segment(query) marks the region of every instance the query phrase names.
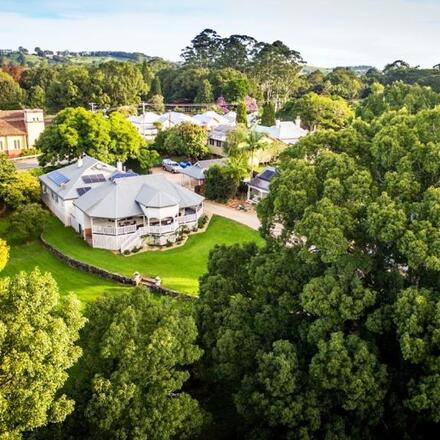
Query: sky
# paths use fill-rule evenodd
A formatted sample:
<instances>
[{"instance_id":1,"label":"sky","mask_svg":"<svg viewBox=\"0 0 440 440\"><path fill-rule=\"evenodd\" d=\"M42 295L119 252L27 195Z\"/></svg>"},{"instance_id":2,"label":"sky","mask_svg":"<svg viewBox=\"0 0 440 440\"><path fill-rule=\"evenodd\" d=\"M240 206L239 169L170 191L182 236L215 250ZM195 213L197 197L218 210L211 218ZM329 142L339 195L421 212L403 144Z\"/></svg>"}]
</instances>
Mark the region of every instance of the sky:
<instances>
[{"instance_id":1,"label":"sky","mask_svg":"<svg viewBox=\"0 0 440 440\"><path fill-rule=\"evenodd\" d=\"M323 67L331 67L343 65L372 65L380 67L397 59L402 59L413 65L430 67L440 62L440 51L437 44L440 40L440 0L210 0L72 0L0 0L0 49L14 49L21 45L32 50L36 46L52 50L118 50L130 52L136 51L177 61L182 48L189 44L193 37L207 27L213 29L223 36L234 34L247 34L261 41L281 40L291 48L299 51L308 64Z\"/></svg>"}]
</instances>

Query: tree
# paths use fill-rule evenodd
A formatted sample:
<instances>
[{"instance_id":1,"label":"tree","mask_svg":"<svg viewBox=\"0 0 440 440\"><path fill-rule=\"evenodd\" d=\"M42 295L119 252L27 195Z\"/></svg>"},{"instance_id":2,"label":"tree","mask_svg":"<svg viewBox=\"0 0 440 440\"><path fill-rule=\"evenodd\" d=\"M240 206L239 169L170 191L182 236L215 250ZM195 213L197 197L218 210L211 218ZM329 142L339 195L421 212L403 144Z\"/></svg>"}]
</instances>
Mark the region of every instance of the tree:
<instances>
[{"instance_id":1,"label":"tree","mask_svg":"<svg viewBox=\"0 0 440 440\"><path fill-rule=\"evenodd\" d=\"M20 108L23 100L23 92L20 87L18 83L8 74L0 69L0 109L16 109Z\"/></svg>"},{"instance_id":2,"label":"tree","mask_svg":"<svg viewBox=\"0 0 440 440\"><path fill-rule=\"evenodd\" d=\"M6 241L1 239L0 240L0 272L3 270L7 263L9 258L9 248Z\"/></svg>"},{"instance_id":3,"label":"tree","mask_svg":"<svg viewBox=\"0 0 440 440\"><path fill-rule=\"evenodd\" d=\"M217 165L214 165L205 172L204 193L207 199L216 201L225 202L236 194L238 187L238 183L230 171L228 167L221 167Z\"/></svg>"},{"instance_id":4,"label":"tree","mask_svg":"<svg viewBox=\"0 0 440 440\"><path fill-rule=\"evenodd\" d=\"M264 133L261 133L251 129L248 133L246 138L237 146L238 150L241 150L249 155L249 160L251 171L251 176L253 176L254 165L254 156L257 151L266 149L272 144L272 140Z\"/></svg>"},{"instance_id":5,"label":"tree","mask_svg":"<svg viewBox=\"0 0 440 440\"><path fill-rule=\"evenodd\" d=\"M124 161L128 158L136 158L140 147L144 144L143 138L129 121L117 112L112 113L108 119L99 113L94 113L81 108L68 108L58 113L53 122L41 135L36 144L42 154L39 159L41 165L45 165L63 160L73 160L85 153L105 162L114 162L118 160Z\"/></svg>"},{"instance_id":6,"label":"tree","mask_svg":"<svg viewBox=\"0 0 440 440\"><path fill-rule=\"evenodd\" d=\"M46 95L44 89L40 86L38 85L33 87L28 91L27 98L27 105L31 108L36 108L45 109L46 107Z\"/></svg>"},{"instance_id":7,"label":"tree","mask_svg":"<svg viewBox=\"0 0 440 440\"><path fill-rule=\"evenodd\" d=\"M330 94L338 96L348 100L353 100L359 97L363 86L362 81L359 76L349 68L337 67L330 72L326 78L331 84L328 90Z\"/></svg>"},{"instance_id":8,"label":"tree","mask_svg":"<svg viewBox=\"0 0 440 440\"><path fill-rule=\"evenodd\" d=\"M161 86L160 77L157 75L156 75L153 80L151 86L150 92L150 96L152 97L157 95L162 96L162 90Z\"/></svg>"},{"instance_id":9,"label":"tree","mask_svg":"<svg viewBox=\"0 0 440 440\"><path fill-rule=\"evenodd\" d=\"M48 221L50 216L48 212L37 203L30 203L18 207L11 216L10 225L10 232L16 235L22 239L35 239L39 237Z\"/></svg>"},{"instance_id":10,"label":"tree","mask_svg":"<svg viewBox=\"0 0 440 440\"><path fill-rule=\"evenodd\" d=\"M136 289L131 293L105 296L90 304L86 311L88 321L81 338L84 354L79 364L81 380L76 391L78 403L77 418L91 438L143 438L160 439L183 438L196 435L203 422L201 409L198 404L182 387L189 377L188 367L202 355L195 343L197 331L193 318L179 310L169 301L155 301L146 290Z\"/></svg>"},{"instance_id":11,"label":"tree","mask_svg":"<svg viewBox=\"0 0 440 440\"><path fill-rule=\"evenodd\" d=\"M440 251L437 246L440 193L438 186L440 167L434 159L439 141L440 111L437 107L412 114L405 110L387 112L370 123L360 120L339 131L319 131L287 149L271 182L269 194L257 207L267 247L250 252L225 247L211 252L207 274L201 278L198 314L201 346L205 353L202 362L204 375L212 382L211 390L228 390L238 415L238 438L243 431L256 438L317 438L360 439L383 438L424 438L439 422L438 365L440 361L437 344L439 300L437 281L440 268Z\"/></svg>"},{"instance_id":12,"label":"tree","mask_svg":"<svg viewBox=\"0 0 440 440\"><path fill-rule=\"evenodd\" d=\"M273 104L269 102L270 103L265 103L263 106L263 110L261 118L261 125L270 127L275 125L276 122L275 117L275 110Z\"/></svg>"},{"instance_id":13,"label":"tree","mask_svg":"<svg viewBox=\"0 0 440 440\"><path fill-rule=\"evenodd\" d=\"M156 165L160 157L159 153L155 150L152 150L148 148L143 148L139 150L137 158L141 168L144 172L148 172L154 165Z\"/></svg>"},{"instance_id":14,"label":"tree","mask_svg":"<svg viewBox=\"0 0 440 440\"><path fill-rule=\"evenodd\" d=\"M246 77L237 78L228 80L224 85L222 91L223 96L227 101L234 102L239 102L243 101L245 97L249 94L250 90L250 85L249 81Z\"/></svg>"},{"instance_id":15,"label":"tree","mask_svg":"<svg viewBox=\"0 0 440 440\"><path fill-rule=\"evenodd\" d=\"M154 111L159 114L162 114L165 110L164 99L162 95L153 95L150 101L151 101L151 106L153 110Z\"/></svg>"},{"instance_id":16,"label":"tree","mask_svg":"<svg viewBox=\"0 0 440 440\"><path fill-rule=\"evenodd\" d=\"M315 93L309 93L299 98L295 99L288 102L279 113L281 117L292 120L299 116L308 129L313 129L317 128L326 129L338 129L347 125L349 121L354 115L354 113L348 104L343 98L318 95Z\"/></svg>"},{"instance_id":17,"label":"tree","mask_svg":"<svg viewBox=\"0 0 440 440\"><path fill-rule=\"evenodd\" d=\"M10 207L15 209L23 205L31 203L37 203L40 199L40 186L38 177L30 171L15 172L8 181L0 183L0 198Z\"/></svg>"},{"instance_id":18,"label":"tree","mask_svg":"<svg viewBox=\"0 0 440 440\"><path fill-rule=\"evenodd\" d=\"M204 79L201 83L197 92L194 102L203 104L206 103L212 103L214 100L212 91L212 87L208 79Z\"/></svg>"},{"instance_id":19,"label":"tree","mask_svg":"<svg viewBox=\"0 0 440 440\"><path fill-rule=\"evenodd\" d=\"M242 101L240 101L237 106L237 110L236 111L237 115L236 116L236 120L237 124L243 124L247 126L248 122L247 117L247 112L245 103Z\"/></svg>"},{"instance_id":20,"label":"tree","mask_svg":"<svg viewBox=\"0 0 440 440\"><path fill-rule=\"evenodd\" d=\"M214 64L220 53L221 49L221 38L213 29L205 29L191 41L191 44L183 49L181 55L187 65L205 68L210 67Z\"/></svg>"},{"instance_id":21,"label":"tree","mask_svg":"<svg viewBox=\"0 0 440 440\"><path fill-rule=\"evenodd\" d=\"M61 301L57 285L49 273L43 274L36 269L28 274L22 272L12 278L5 278L0 285L0 372L0 435L5 438L20 438L20 434L51 423L60 423L73 409L74 402L61 392L63 386L67 378L67 370L73 366L81 354L81 350L75 343L79 336L78 332L85 322L81 315L79 301L70 295Z\"/></svg>"},{"instance_id":22,"label":"tree","mask_svg":"<svg viewBox=\"0 0 440 440\"><path fill-rule=\"evenodd\" d=\"M280 41L276 41L271 44L265 43L260 43L252 65L252 72L263 93L267 101L273 102L276 109L283 105L299 85L299 74L301 69L300 65L304 62L299 52L291 49Z\"/></svg>"},{"instance_id":23,"label":"tree","mask_svg":"<svg viewBox=\"0 0 440 440\"><path fill-rule=\"evenodd\" d=\"M187 156L193 158L200 158L209 153L208 144L208 135L207 131L204 127L194 124L188 122L177 125L163 132L164 133L163 150L167 152ZM155 144L157 149L160 150L160 138Z\"/></svg>"},{"instance_id":24,"label":"tree","mask_svg":"<svg viewBox=\"0 0 440 440\"><path fill-rule=\"evenodd\" d=\"M146 92L147 86L138 67L133 63L110 61L100 64L97 68L102 74L102 78L101 85L102 93L109 97L109 106L119 106L135 104L139 103L142 95Z\"/></svg>"}]
</instances>

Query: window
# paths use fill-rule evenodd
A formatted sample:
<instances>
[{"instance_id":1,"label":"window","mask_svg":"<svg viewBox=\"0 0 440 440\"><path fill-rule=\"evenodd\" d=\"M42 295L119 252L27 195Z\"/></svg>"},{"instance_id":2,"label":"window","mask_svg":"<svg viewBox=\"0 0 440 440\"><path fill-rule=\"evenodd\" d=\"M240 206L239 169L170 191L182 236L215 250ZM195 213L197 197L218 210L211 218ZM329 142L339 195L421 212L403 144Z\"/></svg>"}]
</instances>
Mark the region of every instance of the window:
<instances>
[{"instance_id":1,"label":"window","mask_svg":"<svg viewBox=\"0 0 440 440\"><path fill-rule=\"evenodd\" d=\"M0 140L0 150L3 150L3 140Z\"/></svg>"},{"instance_id":2,"label":"window","mask_svg":"<svg viewBox=\"0 0 440 440\"><path fill-rule=\"evenodd\" d=\"M222 142L217 140L216 142L216 146L219 147L220 147L222 146Z\"/></svg>"},{"instance_id":3,"label":"window","mask_svg":"<svg viewBox=\"0 0 440 440\"><path fill-rule=\"evenodd\" d=\"M14 143L14 149L18 150L19 149L21 148L21 143L20 139L15 139L13 143Z\"/></svg>"}]
</instances>

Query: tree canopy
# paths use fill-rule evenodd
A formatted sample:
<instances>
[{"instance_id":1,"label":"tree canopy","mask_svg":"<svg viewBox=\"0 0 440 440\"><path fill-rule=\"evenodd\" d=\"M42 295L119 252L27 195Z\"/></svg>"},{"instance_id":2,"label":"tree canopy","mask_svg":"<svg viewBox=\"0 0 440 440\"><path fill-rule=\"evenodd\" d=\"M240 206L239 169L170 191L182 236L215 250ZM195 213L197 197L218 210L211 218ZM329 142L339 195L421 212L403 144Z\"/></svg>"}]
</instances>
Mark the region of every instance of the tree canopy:
<instances>
[{"instance_id":1,"label":"tree canopy","mask_svg":"<svg viewBox=\"0 0 440 440\"><path fill-rule=\"evenodd\" d=\"M84 324L84 319L81 315L79 303L74 297L66 297L61 301L56 283L50 274L43 274L37 269L28 274L22 272L14 277L1 280L0 287L0 436L6 438L20 438L21 433L52 423L62 422L73 409L74 402L60 391L67 378L67 370L74 365L81 354L81 350L75 343L79 337L78 331Z\"/></svg>"},{"instance_id":2,"label":"tree canopy","mask_svg":"<svg viewBox=\"0 0 440 440\"><path fill-rule=\"evenodd\" d=\"M41 135L36 144L42 154L39 159L41 165L45 165L66 159L73 160L85 153L105 162L125 161L129 158L137 157L138 152L145 142L134 126L121 114L115 111L107 119L100 113L94 113L79 107L77 108L68 108L58 113L53 122Z\"/></svg>"},{"instance_id":3,"label":"tree canopy","mask_svg":"<svg viewBox=\"0 0 440 440\"><path fill-rule=\"evenodd\" d=\"M422 110L413 115L404 110L388 112L368 123L359 120L339 131L320 131L303 139L286 151L278 166L278 175L271 181L270 194L257 206L267 246L260 250L253 246L218 247L211 255L207 274L202 278L198 320L205 373L219 390L229 390L238 416L238 431L254 438L336 438L340 439L403 438L424 438L440 420L438 382L439 355L436 334L439 330L438 276L440 269L440 249L437 245L439 224L437 216L439 166L435 158L439 150L440 109Z\"/></svg>"},{"instance_id":4,"label":"tree canopy","mask_svg":"<svg viewBox=\"0 0 440 440\"><path fill-rule=\"evenodd\" d=\"M202 423L202 413L198 404L182 387L189 377L188 367L201 356L201 350L194 344L197 333L196 325L192 317L180 311L168 301L157 302L145 290L137 289L131 293L105 296L90 304L86 312L88 323L81 336L81 345L85 353L78 364L81 380L74 392L78 402L77 419L90 438L120 439L124 438L141 439L148 438L160 440L164 439L193 437L200 430Z\"/></svg>"}]
</instances>

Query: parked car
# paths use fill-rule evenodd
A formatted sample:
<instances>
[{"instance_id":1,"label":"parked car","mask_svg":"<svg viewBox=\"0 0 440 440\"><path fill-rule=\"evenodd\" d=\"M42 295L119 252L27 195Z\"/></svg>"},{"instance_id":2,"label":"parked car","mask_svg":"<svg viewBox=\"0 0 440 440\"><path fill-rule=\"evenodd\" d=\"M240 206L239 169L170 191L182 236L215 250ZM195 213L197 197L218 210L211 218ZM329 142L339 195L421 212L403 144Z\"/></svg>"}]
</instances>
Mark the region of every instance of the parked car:
<instances>
[{"instance_id":1,"label":"parked car","mask_svg":"<svg viewBox=\"0 0 440 440\"><path fill-rule=\"evenodd\" d=\"M192 166L192 163L189 161L182 161L180 162L179 163L180 167L185 168Z\"/></svg>"},{"instance_id":2,"label":"parked car","mask_svg":"<svg viewBox=\"0 0 440 440\"><path fill-rule=\"evenodd\" d=\"M170 159L165 159L162 161L162 165L163 169L172 173L176 173L179 172L180 168L181 168L179 164L176 162Z\"/></svg>"}]
</instances>

